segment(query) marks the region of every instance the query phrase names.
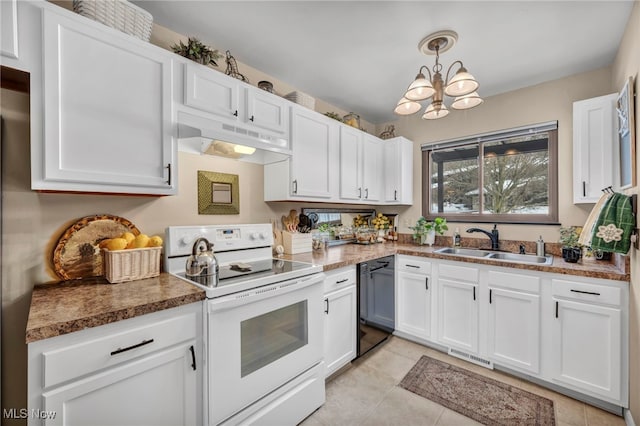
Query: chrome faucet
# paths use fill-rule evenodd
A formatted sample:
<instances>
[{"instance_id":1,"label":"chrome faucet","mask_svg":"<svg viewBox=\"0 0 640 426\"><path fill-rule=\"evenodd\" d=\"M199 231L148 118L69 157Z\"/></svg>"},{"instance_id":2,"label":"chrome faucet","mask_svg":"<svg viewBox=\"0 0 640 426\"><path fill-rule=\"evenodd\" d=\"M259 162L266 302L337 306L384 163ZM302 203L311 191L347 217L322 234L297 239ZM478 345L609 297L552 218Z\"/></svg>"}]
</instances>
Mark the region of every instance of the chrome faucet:
<instances>
[{"instance_id":1,"label":"chrome faucet","mask_svg":"<svg viewBox=\"0 0 640 426\"><path fill-rule=\"evenodd\" d=\"M486 235L490 238L491 242L491 250L499 250L499 233L497 229L497 225L495 223L493 228L490 232L480 228L470 228L466 230L467 233L480 232Z\"/></svg>"}]
</instances>

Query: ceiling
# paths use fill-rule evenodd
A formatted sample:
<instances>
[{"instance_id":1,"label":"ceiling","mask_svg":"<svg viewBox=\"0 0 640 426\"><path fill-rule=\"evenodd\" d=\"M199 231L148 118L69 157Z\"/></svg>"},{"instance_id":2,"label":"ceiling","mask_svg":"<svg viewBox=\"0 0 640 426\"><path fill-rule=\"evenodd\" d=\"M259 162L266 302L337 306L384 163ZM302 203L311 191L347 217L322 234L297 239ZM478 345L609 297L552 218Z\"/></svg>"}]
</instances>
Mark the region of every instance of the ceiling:
<instances>
[{"instance_id":1,"label":"ceiling","mask_svg":"<svg viewBox=\"0 0 640 426\"><path fill-rule=\"evenodd\" d=\"M230 50L236 59L346 111L353 111L369 122L378 123L394 120L393 108L422 65L434 66L434 57L421 54L416 47L421 39L433 32L453 29L459 36L456 46L439 57L445 71L456 60L461 60L480 83L479 94L486 97L609 65L613 61L633 6L633 0L619 1L278 1L162 1L143 0L133 2L152 13L155 22L182 34L197 37L206 44L222 50ZM223 59L219 66L223 71L226 66Z\"/></svg>"}]
</instances>

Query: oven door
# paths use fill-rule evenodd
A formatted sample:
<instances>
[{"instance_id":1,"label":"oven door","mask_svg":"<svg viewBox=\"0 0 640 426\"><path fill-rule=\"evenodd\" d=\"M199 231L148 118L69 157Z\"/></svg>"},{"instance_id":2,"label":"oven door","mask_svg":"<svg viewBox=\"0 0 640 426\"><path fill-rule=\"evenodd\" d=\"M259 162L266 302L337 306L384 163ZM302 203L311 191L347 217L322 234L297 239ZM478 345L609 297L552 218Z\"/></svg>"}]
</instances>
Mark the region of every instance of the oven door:
<instances>
[{"instance_id":1,"label":"oven door","mask_svg":"<svg viewBox=\"0 0 640 426\"><path fill-rule=\"evenodd\" d=\"M323 273L309 276L215 299L208 301L208 400L210 425L215 425L235 414L320 362L323 357Z\"/></svg>"}]
</instances>

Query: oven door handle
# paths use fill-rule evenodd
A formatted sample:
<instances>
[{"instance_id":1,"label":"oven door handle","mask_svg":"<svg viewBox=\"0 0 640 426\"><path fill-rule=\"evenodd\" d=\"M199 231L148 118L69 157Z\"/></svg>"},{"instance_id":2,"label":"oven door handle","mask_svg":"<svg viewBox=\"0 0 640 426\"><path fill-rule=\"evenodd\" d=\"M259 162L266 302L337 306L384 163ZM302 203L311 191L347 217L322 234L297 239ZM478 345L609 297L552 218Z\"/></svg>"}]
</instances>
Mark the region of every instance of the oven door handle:
<instances>
[{"instance_id":1,"label":"oven door handle","mask_svg":"<svg viewBox=\"0 0 640 426\"><path fill-rule=\"evenodd\" d=\"M209 313L223 311L221 310L230 309L239 306L282 295L314 285L323 284L325 276L323 273L316 273L309 276L294 279L261 287L208 300L207 305L207 309Z\"/></svg>"}]
</instances>

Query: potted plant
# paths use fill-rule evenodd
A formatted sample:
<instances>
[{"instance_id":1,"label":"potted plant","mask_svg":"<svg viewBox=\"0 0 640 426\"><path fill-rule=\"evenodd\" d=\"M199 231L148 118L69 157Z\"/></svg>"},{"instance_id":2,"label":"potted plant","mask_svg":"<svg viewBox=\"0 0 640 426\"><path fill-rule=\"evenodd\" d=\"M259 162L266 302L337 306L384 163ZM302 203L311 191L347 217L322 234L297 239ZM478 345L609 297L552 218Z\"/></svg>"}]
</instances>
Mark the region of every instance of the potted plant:
<instances>
[{"instance_id":1,"label":"potted plant","mask_svg":"<svg viewBox=\"0 0 640 426\"><path fill-rule=\"evenodd\" d=\"M189 37L186 45L181 41L171 47L174 52L182 56L204 65L213 65L217 67L216 60L224 56L216 49L211 49L194 37Z\"/></svg>"},{"instance_id":2,"label":"potted plant","mask_svg":"<svg viewBox=\"0 0 640 426\"><path fill-rule=\"evenodd\" d=\"M581 228L574 226L560 227L560 237L559 241L562 245L562 256L565 261L571 263L576 263L582 257L582 246L579 242Z\"/></svg>"},{"instance_id":3,"label":"potted plant","mask_svg":"<svg viewBox=\"0 0 640 426\"><path fill-rule=\"evenodd\" d=\"M417 221L415 227L408 227L413 230L413 239L417 241L420 244L427 244L431 246L435 241L435 234L437 233L443 235L445 230L449 230L445 219L437 216L433 221L429 221L425 218L421 216Z\"/></svg>"}]
</instances>

